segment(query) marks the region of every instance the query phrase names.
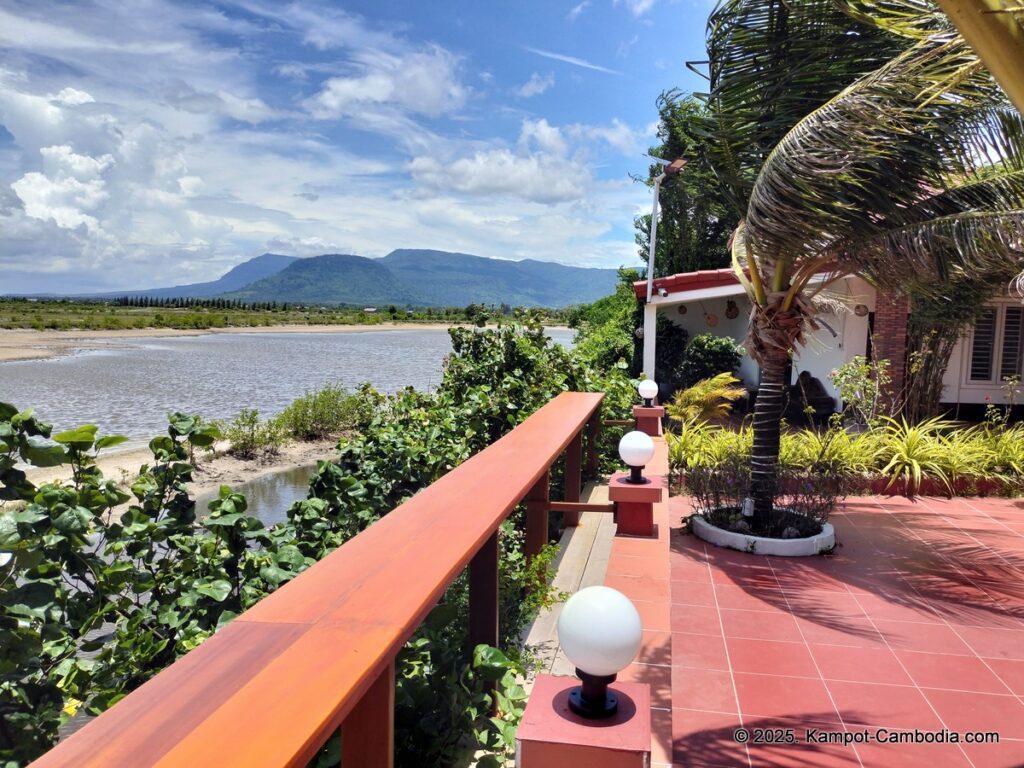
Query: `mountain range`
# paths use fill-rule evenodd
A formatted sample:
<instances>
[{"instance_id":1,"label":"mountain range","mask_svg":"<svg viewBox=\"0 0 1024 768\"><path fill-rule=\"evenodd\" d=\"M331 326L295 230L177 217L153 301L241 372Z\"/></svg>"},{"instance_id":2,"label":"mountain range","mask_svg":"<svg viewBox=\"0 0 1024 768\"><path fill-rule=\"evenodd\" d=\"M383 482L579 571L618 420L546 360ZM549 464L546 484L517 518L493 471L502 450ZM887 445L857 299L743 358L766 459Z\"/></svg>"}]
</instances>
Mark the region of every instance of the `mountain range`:
<instances>
[{"instance_id":1,"label":"mountain range","mask_svg":"<svg viewBox=\"0 0 1024 768\"><path fill-rule=\"evenodd\" d=\"M473 303L552 308L590 302L614 292L618 272L613 269L583 268L533 260L507 261L466 254L432 250L398 249L379 259L347 254L329 254L300 258L267 253L239 264L217 280L204 283L103 294L96 297L126 296L175 297L222 297L246 300L317 304L443 306L462 306Z\"/></svg>"}]
</instances>

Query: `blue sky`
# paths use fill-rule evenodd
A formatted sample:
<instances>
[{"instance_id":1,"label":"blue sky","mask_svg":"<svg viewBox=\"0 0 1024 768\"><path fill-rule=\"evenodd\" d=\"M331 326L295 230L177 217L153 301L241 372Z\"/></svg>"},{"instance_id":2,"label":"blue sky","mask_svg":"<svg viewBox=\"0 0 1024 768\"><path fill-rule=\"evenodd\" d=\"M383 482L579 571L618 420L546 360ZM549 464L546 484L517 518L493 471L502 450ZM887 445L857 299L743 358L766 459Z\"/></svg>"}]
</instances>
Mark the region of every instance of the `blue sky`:
<instances>
[{"instance_id":1,"label":"blue sky","mask_svg":"<svg viewBox=\"0 0 1024 768\"><path fill-rule=\"evenodd\" d=\"M398 247L444 249L506 259L533 258L602 268L636 263L631 219L649 206L649 191L629 177L646 171L643 153L654 142L655 98L664 89L700 90L702 83L683 63L702 58L706 0L585 0L578 2L283 2L259 0L201 3L143 0L0 2L0 293L134 288L212 279L240 261L266 251L300 255L337 252L379 257Z\"/></svg>"}]
</instances>

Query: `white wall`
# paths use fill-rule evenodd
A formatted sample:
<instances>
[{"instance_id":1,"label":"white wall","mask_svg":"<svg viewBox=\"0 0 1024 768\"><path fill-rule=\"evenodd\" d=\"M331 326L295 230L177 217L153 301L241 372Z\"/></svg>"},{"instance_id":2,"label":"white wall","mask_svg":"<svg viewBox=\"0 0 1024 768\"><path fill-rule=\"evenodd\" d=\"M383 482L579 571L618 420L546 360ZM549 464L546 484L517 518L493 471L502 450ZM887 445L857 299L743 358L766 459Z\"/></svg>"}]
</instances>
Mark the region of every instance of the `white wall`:
<instances>
[{"instance_id":1,"label":"white wall","mask_svg":"<svg viewBox=\"0 0 1024 768\"><path fill-rule=\"evenodd\" d=\"M856 304L865 304L871 312L875 307L875 290L862 279L851 277L836 282L829 291L843 298L850 310L836 315L824 314L819 317L835 331L836 337L825 327L810 335L805 346L797 349L794 359L794 380L801 370L809 370L838 401L838 393L832 385L829 376L830 371L848 361L854 356L865 354L868 334L868 316L858 317L851 309ZM735 296L704 299L692 299L685 294L671 295L659 307L659 311L689 333L690 338L701 333L711 333L732 338L742 345L746 335L750 310L750 303L737 285ZM758 381L758 366L749 357L743 356L738 375L748 388L756 388ZM729 298L735 303L739 312L737 318L729 319L725 315ZM715 327L709 327L706 317L713 314L719 319ZM686 313L680 315L679 306L685 307Z\"/></svg>"}]
</instances>

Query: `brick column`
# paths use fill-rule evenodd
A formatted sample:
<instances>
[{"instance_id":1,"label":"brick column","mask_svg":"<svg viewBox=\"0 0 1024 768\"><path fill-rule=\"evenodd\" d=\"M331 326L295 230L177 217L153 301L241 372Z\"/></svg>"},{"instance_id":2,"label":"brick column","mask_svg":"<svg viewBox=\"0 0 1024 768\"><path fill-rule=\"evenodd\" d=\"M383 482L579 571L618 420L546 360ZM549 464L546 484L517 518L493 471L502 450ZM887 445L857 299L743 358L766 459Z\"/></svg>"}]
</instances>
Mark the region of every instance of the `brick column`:
<instances>
[{"instance_id":1,"label":"brick column","mask_svg":"<svg viewBox=\"0 0 1024 768\"><path fill-rule=\"evenodd\" d=\"M891 379L888 394L890 398L899 396L905 388L907 363L907 335L909 311L909 300L906 295L898 293L878 292L876 303L872 344L874 360L886 359L890 361L889 372Z\"/></svg>"}]
</instances>

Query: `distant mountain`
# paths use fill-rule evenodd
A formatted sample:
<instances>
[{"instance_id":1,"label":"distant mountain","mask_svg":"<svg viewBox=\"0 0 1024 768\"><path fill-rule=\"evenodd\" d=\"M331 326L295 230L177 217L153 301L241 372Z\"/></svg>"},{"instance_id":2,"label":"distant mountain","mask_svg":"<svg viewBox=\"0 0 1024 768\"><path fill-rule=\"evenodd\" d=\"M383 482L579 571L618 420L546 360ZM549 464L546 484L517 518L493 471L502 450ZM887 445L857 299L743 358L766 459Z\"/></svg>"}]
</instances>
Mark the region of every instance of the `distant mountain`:
<instances>
[{"instance_id":1,"label":"distant mountain","mask_svg":"<svg viewBox=\"0 0 1024 768\"><path fill-rule=\"evenodd\" d=\"M236 290L281 271L300 259L296 257L266 253L250 259L234 267L215 281L162 288L110 292L89 295L98 298L114 298L123 296L163 298L193 297L197 298L212 297Z\"/></svg>"},{"instance_id":2,"label":"distant mountain","mask_svg":"<svg viewBox=\"0 0 1024 768\"><path fill-rule=\"evenodd\" d=\"M332 254L298 260L277 273L229 293L228 297L254 301L282 301L301 303L371 305L384 304L427 306L462 306L473 303L555 307L590 302L614 292L617 279L617 270L573 267L534 260L508 261L433 250L398 249L381 259L371 259L359 256Z\"/></svg>"},{"instance_id":3,"label":"distant mountain","mask_svg":"<svg viewBox=\"0 0 1024 768\"><path fill-rule=\"evenodd\" d=\"M357 304L361 305L417 303L405 288L396 284L395 276L378 260L352 255L328 254L298 260L275 274L252 283L239 290L229 293L228 297L251 301L280 301L294 303L336 304Z\"/></svg>"}]
</instances>

